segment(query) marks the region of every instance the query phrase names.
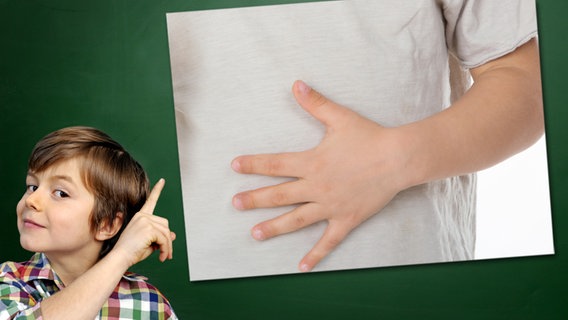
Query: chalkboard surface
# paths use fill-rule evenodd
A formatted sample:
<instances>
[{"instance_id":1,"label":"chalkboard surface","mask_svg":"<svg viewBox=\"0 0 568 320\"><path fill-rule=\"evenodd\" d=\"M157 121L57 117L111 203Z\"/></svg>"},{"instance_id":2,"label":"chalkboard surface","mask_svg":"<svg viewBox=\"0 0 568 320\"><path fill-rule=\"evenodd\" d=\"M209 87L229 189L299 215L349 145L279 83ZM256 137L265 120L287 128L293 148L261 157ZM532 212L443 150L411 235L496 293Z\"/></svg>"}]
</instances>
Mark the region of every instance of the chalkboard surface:
<instances>
[{"instance_id":1,"label":"chalkboard surface","mask_svg":"<svg viewBox=\"0 0 568 320\"><path fill-rule=\"evenodd\" d=\"M146 275L170 300L181 319L320 319L411 318L460 319L499 318L564 319L568 314L568 221L564 214L568 209L568 166L567 127L564 123L568 117L566 87L568 36L568 2L561 0L538 0L540 35L551 192L556 255L550 256L308 274L189 283L183 219L165 13L172 12L299 2L303 1L201 1L116 0L112 1L42 1L0 0L0 210L2 217L0 260L26 261L31 254L19 248L15 206L23 191L27 157L36 141L48 132L69 125L85 125L99 127L121 142L146 168L153 182L163 177L168 181L156 211L168 218L179 239L175 242L174 260L161 264L154 255L133 270Z\"/></svg>"}]
</instances>

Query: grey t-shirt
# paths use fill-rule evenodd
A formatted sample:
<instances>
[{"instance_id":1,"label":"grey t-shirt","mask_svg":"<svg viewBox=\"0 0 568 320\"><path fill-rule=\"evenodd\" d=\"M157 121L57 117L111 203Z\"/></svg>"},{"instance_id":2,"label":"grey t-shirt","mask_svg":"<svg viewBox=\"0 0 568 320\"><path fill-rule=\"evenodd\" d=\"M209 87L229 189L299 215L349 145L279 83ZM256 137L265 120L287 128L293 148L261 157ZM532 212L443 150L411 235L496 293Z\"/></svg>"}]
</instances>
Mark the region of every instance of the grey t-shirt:
<instances>
[{"instance_id":1,"label":"grey t-shirt","mask_svg":"<svg viewBox=\"0 0 568 320\"><path fill-rule=\"evenodd\" d=\"M468 87L467 77L461 77L463 69L475 67L508 53L535 36L537 31L534 0L438 0L408 1L352 0L167 14L188 250L191 280L277 274L297 272L297 264L322 234L325 222L297 232L263 242L257 242L250 237L249 230L254 224L286 212L292 208L263 209L239 213L231 207L231 197L238 192L280 182L286 179L237 175L228 166L237 155L306 150L317 145L323 135L323 127L297 106L290 92L293 80L302 79L329 98L385 126L393 127L423 119L444 109ZM446 179L414 187L401 192L381 211L352 232L338 248L318 265L316 271L346 269L473 259L475 238L475 175ZM461 67L449 67L452 60L458 61Z\"/></svg>"}]
</instances>

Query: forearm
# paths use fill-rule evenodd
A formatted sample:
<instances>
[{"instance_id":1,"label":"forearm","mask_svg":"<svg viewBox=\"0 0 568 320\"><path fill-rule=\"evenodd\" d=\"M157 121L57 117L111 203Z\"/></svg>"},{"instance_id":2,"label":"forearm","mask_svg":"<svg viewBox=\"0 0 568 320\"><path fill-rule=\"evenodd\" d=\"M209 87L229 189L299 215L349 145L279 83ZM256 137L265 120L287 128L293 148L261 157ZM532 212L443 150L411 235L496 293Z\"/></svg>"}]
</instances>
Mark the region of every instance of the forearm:
<instances>
[{"instance_id":1,"label":"forearm","mask_svg":"<svg viewBox=\"0 0 568 320\"><path fill-rule=\"evenodd\" d=\"M47 320L54 319L94 319L117 285L127 268L124 261L111 252L95 265L65 288L52 296L42 301L41 310L43 318Z\"/></svg>"},{"instance_id":2,"label":"forearm","mask_svg":"<svg viewBox=\"0 0 568 320\"><path fill-rule=\"evenodd\" d=\"M530 146L542 135L544 127L540 73L536 41L533 40L508 56L503 60L472 71L475 81L474 85L465 95L446 110L429 118L399 128L410 151L407 159L409 171L408 186L443 178L478 171L491 166Z\"/></svg>"}]
</instances>

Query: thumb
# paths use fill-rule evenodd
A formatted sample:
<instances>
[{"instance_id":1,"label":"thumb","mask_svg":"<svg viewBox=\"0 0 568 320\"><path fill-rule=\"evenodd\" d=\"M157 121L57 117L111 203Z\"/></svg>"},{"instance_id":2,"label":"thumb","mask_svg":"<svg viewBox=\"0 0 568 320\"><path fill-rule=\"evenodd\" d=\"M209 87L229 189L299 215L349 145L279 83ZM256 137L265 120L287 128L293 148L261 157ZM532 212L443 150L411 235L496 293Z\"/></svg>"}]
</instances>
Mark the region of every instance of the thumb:
<instances>
[{"instance_id":1,"label":"thumb","mask_svg":"<svg viewBox=\"0 0 568 320\"><path fill-rule=\"evenodd\" d=\"M292 90L296 100L300 106L327 127L333 127L339 123L346 115L350 113L350 110L339 105L330 100L300 80L299 80L294 83Z\"/></svg>"}]
</instances>

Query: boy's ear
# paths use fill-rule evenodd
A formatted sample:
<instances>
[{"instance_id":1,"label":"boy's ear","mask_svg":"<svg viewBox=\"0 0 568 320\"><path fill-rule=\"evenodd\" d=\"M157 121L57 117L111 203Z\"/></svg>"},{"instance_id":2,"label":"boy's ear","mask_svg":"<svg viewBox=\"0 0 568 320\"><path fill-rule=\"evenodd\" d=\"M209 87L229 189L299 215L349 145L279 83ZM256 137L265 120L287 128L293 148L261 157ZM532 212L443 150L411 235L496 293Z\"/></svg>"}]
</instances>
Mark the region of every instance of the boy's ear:
<instances>
[{"instance_id":1,"label":"boy's ear","mask_svg":"<svg viewBox=\"0 0 568 320\"><path fill-rule=\"evenodd\" d=\"M124 216L122 212L118 212L112 223L107 222L109 221L104 221L98 229L95 236L97 240L102 241L108 240L118 233L123 223Z\"/></svg>"}]
</instances>

